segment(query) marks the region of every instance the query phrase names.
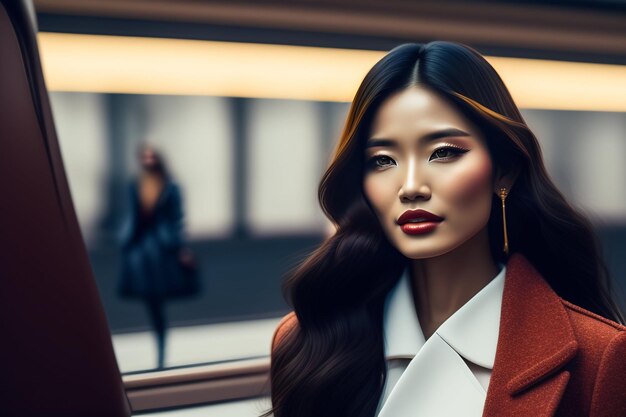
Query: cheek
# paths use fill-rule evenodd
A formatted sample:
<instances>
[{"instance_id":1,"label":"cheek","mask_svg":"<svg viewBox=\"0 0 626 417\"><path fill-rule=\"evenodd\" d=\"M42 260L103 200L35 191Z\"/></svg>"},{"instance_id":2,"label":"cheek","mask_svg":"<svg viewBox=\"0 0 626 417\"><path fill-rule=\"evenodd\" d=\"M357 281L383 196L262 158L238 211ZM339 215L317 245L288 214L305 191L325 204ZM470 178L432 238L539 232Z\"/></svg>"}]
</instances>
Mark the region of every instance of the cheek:
<instances>
[{"instance_id":1,"label":"cheek","mask_svg":"<svg viewBox=\"0 0 626 417\"><path fill-rule=\"evenodd\" d=\"M393 187L391 187L389 181L384 179L384 175L366 176L363 183L363 189L366 198L379 216L384 215L388 208L392 204L394 195Z\"/></svg>"},{"instance_id":2,"label":"cheek","mask_svg":"<svg viewBox=\"0 0 626 417\"><path fill-rule=\"evenodd\" d=\"M490 207L492 188L491 179L492 173L492 164L488 157L481 157L466 161L465 165L459 165L453 174L448 176L445 186L446 194L454 205L463 208L469 208L478 205L482 206L481 201L485 200Z\"/></svg>"}]
</instances>

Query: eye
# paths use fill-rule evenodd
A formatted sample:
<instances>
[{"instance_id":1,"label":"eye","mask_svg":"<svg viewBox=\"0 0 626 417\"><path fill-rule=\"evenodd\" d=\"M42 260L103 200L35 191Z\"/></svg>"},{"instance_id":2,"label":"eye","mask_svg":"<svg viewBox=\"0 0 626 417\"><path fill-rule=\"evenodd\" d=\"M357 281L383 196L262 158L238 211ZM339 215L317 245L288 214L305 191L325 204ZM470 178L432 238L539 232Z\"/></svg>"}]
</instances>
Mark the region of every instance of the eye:
<instances>
[{"instance_id":1,"label":"eye","mask_svg":"<svg viewBox=\"0 0 626 417\"><path fill-rule=\"evenodd\" d=\"M368 161L368 167L373 168L382 168L390 166L396 163L395 162L394 160L388 156L384 155L378 155L371 157Z\"/></svg>"},{"instance_id":2,"label":"eye","mask_svg":"<svg viewBox=\"0 0 626 417\"><path fill-rule=\"evenodd\" d=\"M453 159L469 151L470 150L452 146L445 146L439 148L435 150L429 159L429 161L434 160L448 160Z\"/></svg>"}]
</instances>

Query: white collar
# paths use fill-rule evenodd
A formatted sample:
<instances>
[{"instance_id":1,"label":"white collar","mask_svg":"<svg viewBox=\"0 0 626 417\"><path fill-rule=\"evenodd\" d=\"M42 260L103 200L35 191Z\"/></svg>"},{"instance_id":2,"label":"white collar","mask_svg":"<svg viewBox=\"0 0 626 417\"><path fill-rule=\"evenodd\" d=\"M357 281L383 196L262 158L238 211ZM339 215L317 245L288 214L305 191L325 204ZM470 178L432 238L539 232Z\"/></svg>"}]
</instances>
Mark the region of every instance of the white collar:
<instances>
[{"instance_id":1,"label":"white collar","mask_svg":"<svg viewBox=\"0 0 626 417\"><path fill-rule=\"evenodd\" d=\"M493 369L498 337L502 298L506 269L505 265L499 264L501 270L492 280L451 316L437 329L436 333L458 353L466 359L476 364L489 369ZM409 278L409 271L406 267L399 281L387 296L384 313L384 329L386 358L412 358L420 351L425 341L414 305Z\"/></svg>"}]
</instances>

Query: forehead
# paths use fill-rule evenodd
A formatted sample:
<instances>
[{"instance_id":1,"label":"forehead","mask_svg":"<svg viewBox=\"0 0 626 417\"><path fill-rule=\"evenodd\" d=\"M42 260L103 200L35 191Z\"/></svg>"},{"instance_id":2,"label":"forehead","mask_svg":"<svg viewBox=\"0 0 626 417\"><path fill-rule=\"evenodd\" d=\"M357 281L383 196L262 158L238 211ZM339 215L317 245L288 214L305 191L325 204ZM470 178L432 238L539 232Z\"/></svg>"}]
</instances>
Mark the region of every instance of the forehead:
<instances>
[{"instance_id":1,"label":"forehead","mask_svg":"<svg viewBox=\"0 0 626 417\"><path fill-rule=\"evenodd\" d=\"M438 128L456 127L466 131L474 136L479 137L480 133L478 128L458 110L438 93L426 86L413 86L393 94L384 101L377 110L372 121L370 136L383 135L392 135L400 137L405 134L413 136L428 132Z\"/></svg>"}]
</instances>

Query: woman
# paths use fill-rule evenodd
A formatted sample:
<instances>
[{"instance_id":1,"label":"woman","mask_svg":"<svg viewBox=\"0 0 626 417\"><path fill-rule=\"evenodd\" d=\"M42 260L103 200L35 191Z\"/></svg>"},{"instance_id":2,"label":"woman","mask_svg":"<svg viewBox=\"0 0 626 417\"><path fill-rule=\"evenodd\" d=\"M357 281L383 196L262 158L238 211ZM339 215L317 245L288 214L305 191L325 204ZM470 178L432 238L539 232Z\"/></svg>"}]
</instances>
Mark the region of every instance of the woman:
<instances>
[{"instance_id":1,"label":"woman","mask_svg":"<svg viewBox=\"0 0 626 417\"><path fill-rule=\"evenodd\" d=\"M194 259L191 251L183 246L183 221L182 200L179 188L171 179L161 156L151 146L145 145L139 149L138 156L141 167L141 173L137 181L130 185L131 210L127 219L122 238L122 270L118 291L121 296L139 298L145 303L157 338L158 368L163 368L165 355L166 320L164 312L164 304L167 299L177 296L195 294L198 290Z\"/></svg>"},{"instance_id":2,"label":"woman","mask_svg":"<svg viewBox=\"0 0 626 417\"><path fill-rule=\"evenodd\" d=\"M425 45L405 44L393 49L368 72L354 99L336 153L320 184L319 197L322 208L337 229L284 283L294 311L282 319L273 338L271 363L272 411L274 417L341 416L553 416L626 416L626 326L613 297L609 276L588 220L568 204L547 175L538 144L497 73L478 52L462 44L437 41Z\"/></svg>"}]
</instances>

